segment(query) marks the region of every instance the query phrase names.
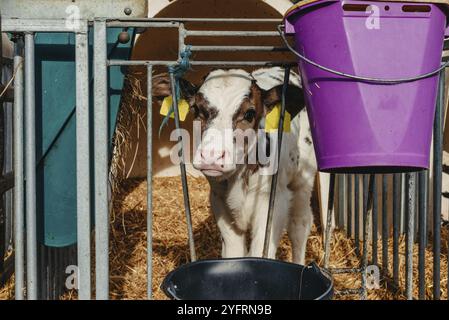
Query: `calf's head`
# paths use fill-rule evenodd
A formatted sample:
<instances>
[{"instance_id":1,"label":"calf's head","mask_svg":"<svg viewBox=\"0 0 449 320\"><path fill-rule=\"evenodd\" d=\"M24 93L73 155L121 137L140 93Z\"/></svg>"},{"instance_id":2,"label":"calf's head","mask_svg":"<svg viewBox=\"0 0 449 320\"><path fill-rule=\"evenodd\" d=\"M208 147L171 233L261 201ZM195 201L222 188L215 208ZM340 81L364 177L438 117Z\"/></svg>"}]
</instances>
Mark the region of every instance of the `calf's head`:
<instances>
[{"instance_id":1,"label":"calf's head","mask_svg":"<svg viewBox=\"0 0 449 320\"><path fill-rule=\"evenodd\" d=\"M226 70L220 69L210 72L198 88L184 80L181 83L182 94L184 99L188 101L195 120L200 124L201 132L201 141L194 153L193 166L209 178L220 180L229 179L240 167L249 165L252 169L258 167L257 159L248 159L250 151L254 151L257 145L257 132L261 121L272 108L281 101L282 73L278 67L274 73L267 69L265 77L275 85L267 89L267 81L262 81L264 90L252 74L240 69L234 69ZM296 114L304 105L302 90L297 86L290 85L286 99L287 110L292 114ZM165 96L170 94L169 83L164 75L154 79L153 91L156 96ZM263 78L262 72L258 71L257 78Z\"/></svg>"}]
</instances>

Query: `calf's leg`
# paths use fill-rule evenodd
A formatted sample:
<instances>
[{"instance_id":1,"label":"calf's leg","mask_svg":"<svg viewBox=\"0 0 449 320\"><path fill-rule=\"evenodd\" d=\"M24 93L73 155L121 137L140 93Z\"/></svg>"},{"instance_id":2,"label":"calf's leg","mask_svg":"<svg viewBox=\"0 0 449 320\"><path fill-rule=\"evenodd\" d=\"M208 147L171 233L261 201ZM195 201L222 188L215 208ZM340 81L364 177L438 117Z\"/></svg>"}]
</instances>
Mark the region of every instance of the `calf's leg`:
<instances>
[{"instance_id":1,"label":"calf's leg","mask_svg":"<svg viewBox=\"0 0 449 320\"><path fill-rule=\"evenodd\" d=\"M292 246L292 259L294 263L300 264L304 265L305 261L306 246L313 220L313 215L310 201L312 193L312 188L303 188L294 190L293 194L291 210L290 211L290 218L288 226L288 233Z\"/></svg>"},{"instance_id":2,"label":"calf's leg","mask_svg":"<svg viewBox=\"0 0 449 320\"><path fill-rule=\"evenodd\" d=\"M280 239L285 228L288 218L290 192L287 190L284 192L279 192L276 197L273 213L271 235L269 241L268 254L268 258L275 259L277 249L279 245ZM252 257L262 257L265 237L269 200L269 196L267 195L262 200L261 198L255 210L255 213L252 222L252 228L251 232L252 236L251 246L248 255Z\"/></svg>"},{"instance_id":3,"label":"calf's leg","mask_svg":"<svg viewBox=\"0 0 449 320\"><path fill-rule=\"evenodd\" d=\"M226 211L222 200L216 197L212 194L210 198L211 206L212 211L215 217L217 224L221 234L222 242L222 258L244 257L246 254L246 233L236 228L232 222L232 218Z\"/></svg>"}]
</instances>

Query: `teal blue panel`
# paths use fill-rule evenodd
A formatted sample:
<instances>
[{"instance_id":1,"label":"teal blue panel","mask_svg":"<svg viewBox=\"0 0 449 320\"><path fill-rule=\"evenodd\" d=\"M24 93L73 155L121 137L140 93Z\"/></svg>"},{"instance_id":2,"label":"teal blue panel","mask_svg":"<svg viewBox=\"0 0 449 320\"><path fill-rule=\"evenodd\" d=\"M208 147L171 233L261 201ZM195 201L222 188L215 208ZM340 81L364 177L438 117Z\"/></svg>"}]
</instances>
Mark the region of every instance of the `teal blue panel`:
<instances>
[{"instance_id":1,"label":"teal blue panel","mask_svg":"<svg viewBox=\"0 0 449 320\"><path fill-rule=\"evenodd\" d=\"M74 36L70 34L38 33L36 38L36 145L38 165L37 172L37 195L39 238L46 246L60 247L76 243L76 152L75 85ZM109 136L111 140L114 131L119 107L125 72L123 68L117 67L111 67L109 73L109 105L110 109ZM131 43L114 45L122 29L108 29L108 49L110 58L119 59L127 59L130 55ZM92 35L90 31L89 35L90 51L90 68L92 71ZM93 110L92 97L92 81L90 81L91 93L91 103L90 110ZM127 32L132 33L132 29Z\"/></svg>"}]
</instances>

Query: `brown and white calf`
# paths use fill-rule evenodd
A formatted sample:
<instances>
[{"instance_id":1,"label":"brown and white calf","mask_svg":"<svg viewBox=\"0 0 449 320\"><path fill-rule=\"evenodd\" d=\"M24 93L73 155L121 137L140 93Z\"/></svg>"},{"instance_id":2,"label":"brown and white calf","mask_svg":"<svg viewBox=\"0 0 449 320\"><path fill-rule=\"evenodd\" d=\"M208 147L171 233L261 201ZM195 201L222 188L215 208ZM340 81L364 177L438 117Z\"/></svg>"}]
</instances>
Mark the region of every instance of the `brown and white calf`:
<instances>
[{"instance_id":1,"label":"brown and white calf","mask_svg":"<svg viewBox=\"0 0 449 320\"><path fill-rule=\"evenodd\" d=\"M222 236L222 258L250 256L257 257L262 256L272 175L263 174L264 166L259 163L243 163L236 161L236 154L243 154L246 161L251 151L258 147L247 138L243 144L236 143L242 140L246 132L259 130L267 113L280 101L280 95L283 79L283 70L279 68L258 69L252 74L240 69L220 70L211 71L198 88L183 80L181 84L184 99L188 101L195 118L201 123L202 140L195 154L193 165L205 175L210 184L210 205ZM285 132L283 138L276 198L274 208L272 232L269 247L269 258L274 258L283 232L287 229L293 251L293 262L304 265L306 245L312 223L311 198L316 171L316 165L307 115L304 109L304 103L299 78L296 74L292 74L287 103L287 110L303 110L292 120L290 132ZM153 78L153 91L155 96L163 97L170 94L170 86L166 75L160 75ZM251 237L248 248L247 235ZM272 139L277 134L271 134Z\"/></svg>"}]
</instances>

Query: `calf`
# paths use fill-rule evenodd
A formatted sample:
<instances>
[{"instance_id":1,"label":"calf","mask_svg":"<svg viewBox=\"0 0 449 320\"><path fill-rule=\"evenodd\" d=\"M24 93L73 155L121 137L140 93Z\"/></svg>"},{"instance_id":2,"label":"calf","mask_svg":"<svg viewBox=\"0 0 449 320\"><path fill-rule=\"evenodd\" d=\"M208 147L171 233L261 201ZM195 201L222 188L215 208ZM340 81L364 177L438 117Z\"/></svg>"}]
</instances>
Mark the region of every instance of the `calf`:
<instances>
[{"instance_id":1,"label":"calf","mask_svg":"<svg viewBox=\"0 0 449 320\"><path fill-rule=\"evenodd\" d=\"M195 153L193 165L205 175L210 185L210 204L222 237L222 258L247 256L258 257L262 256L267 218L271 181L272 175L262 174L264 167L261 163L236 162L236 154L243 154L243 158L248 161L249 153L259 146L245 138L247 130L261 131L266 115L280 102L283 77L283 70L279 68L259 69L252 74L240 69L224 70L220 69L210 72L198 88L184 80L181 81L182 95L188 102L196 120L200 121L201 126L202 140ZM283 137L276 197L274 207L273 222L268 254L269 258L275 258L276 253L283 231L287 229L293 250L293 262L304 265L306 244L313 218L310 201L316 172L316 165L308 121L304 106L302 91L299 87L299 77L293 73L286 100L287 110L294 114L296 110L303 110L292 119L290 132L285 132ZM155 96L163 97L170 94L170 86L166 75L160 75L153 78L153 91ZM267 144L271 143L276 134L271 134ZM251 242L246 242L249 235ZM243 139L244 143L236 143Z\"/></svg>"}]
</instances>

